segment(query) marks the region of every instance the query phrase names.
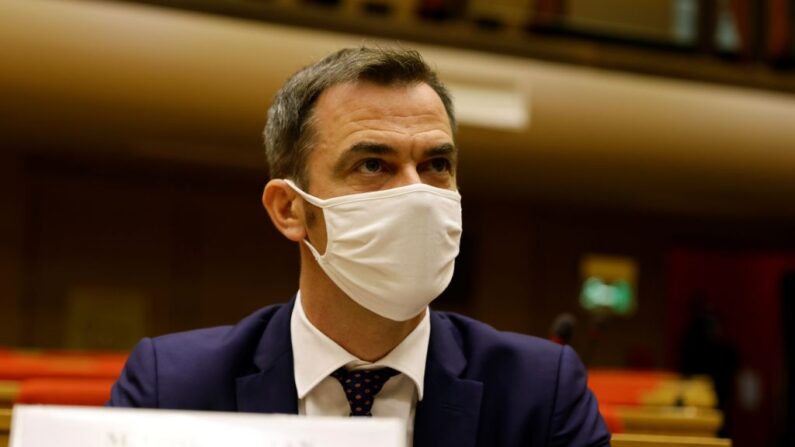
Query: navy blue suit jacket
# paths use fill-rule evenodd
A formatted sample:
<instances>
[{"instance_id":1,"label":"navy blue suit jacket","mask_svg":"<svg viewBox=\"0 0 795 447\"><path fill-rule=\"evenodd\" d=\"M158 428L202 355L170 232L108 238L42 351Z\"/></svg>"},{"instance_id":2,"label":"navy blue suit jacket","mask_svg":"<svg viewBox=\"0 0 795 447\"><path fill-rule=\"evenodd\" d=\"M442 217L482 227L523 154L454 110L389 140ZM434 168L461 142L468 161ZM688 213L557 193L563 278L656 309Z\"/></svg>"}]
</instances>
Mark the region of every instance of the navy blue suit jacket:
<instances>
[{"instance_id":1,"label":"navy blue suit jacket","mask_svg":"<svg viewBox=\"0 0 795 447\"><path fill-rule=\"evenodd\" d=\"M510 333L499 332L487 325L459 315L433 311L431 315L431 334L425 374L425 396L416 408L414 443L415 447L434 446L609 446L609 434L598 411L596 400L587 387L585 370L573 350L541 339ZM113 387L109 406L297 414L298 408L293 369L290 324L293 303L263 308L233 326L204 329L142 340L132 352L120 377Z\"/></svg>"}]
</instances>

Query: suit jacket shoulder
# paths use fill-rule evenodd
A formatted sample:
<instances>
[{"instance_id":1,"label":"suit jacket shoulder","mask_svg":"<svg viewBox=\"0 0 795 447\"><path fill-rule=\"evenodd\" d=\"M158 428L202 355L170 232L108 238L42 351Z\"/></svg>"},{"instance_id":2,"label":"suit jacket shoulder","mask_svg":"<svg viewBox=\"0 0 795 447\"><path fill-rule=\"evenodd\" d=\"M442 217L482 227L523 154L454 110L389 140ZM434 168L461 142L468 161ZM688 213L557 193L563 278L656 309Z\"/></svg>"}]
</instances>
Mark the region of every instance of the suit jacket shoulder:
<instances>
[{"instance_id":1,"label":"suit jacket shoulder","mask_svg":"<svg viewBox=\"0 0 795 447\"><path fill-rule=\"evenodd\" d=\"M569 346L562 346L540 338L514 333L498 331L487 324L453 313L433 312L435 327L449 330L467 362L460 377L483 383L483 391L480 415L479 445L515 445L586 446L609 445L609 434L598 410L597 401L587 386L587 375L584 367L575 352Z\"/></svg>"},{"instance_id":2,"label":"suit jacket shoulder","mask_svg":"<svg viewBox=\"0 0 795 447\"><path fill-rule=\"evenodd\" d=\"M209 328L171 334L141 340L133 350L120 377L113 386L109 406L230 411L236 411L234 378L255 372L257 368L253 362L258 345L265 329L273 316L284 305L275 305L261 309L234 325Z\"/></svg>"}]
</instances>

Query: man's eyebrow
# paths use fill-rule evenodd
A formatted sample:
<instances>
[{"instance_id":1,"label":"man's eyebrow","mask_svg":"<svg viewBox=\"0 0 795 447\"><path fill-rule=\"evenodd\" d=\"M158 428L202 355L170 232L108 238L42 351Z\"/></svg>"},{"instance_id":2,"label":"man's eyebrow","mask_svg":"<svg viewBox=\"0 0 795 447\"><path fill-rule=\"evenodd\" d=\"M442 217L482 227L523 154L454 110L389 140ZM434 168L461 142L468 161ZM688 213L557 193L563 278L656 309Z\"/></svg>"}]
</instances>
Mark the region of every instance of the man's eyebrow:
<instances>
[{"instance_id":1,"label":"man's eyebrow","mask_svg":"<svg viewBox=\"0 0 795 447\"><path fill-rule=\"evenodd\" d=\"M343 172L347 167L351 160L361 156L362 155L395 155L399 151L388 145L378 143L366 142L360 142L353 145L349 148L339 157L334 166L333 172L338 173Z\"/></svg>"},{"instance_id":2,"label":"man's eyebrow","mask_svg":"<svg viewBox=\"0 0 795 447\"><path fill-rule=\"evenodd\" d=\"M458 150L453 144L449 143L444 143L444 144L428 149L424 153L425 157L444 156L448 156L454 160L457 158Z\"/></svg>"}]
</instances>

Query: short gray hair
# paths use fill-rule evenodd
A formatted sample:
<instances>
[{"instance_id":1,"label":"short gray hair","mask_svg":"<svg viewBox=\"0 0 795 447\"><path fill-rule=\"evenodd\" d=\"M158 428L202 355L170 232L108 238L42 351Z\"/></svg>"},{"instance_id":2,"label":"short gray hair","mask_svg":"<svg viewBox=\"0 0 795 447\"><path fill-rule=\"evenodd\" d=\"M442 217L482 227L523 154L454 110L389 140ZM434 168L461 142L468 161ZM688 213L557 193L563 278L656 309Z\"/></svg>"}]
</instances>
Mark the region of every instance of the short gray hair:
<instances>
[{"instance_id":1,"label":"short gray hair","mask_svg":"<svg viewBox=\"0 0 795 447\"><path fill-rule=\"evenodd\" d=\"M455 130L455 120L451 95L436 74L414 49L360 47L343 49L331 54L314 64L305 67L290 77L276 94L268 112L264 135L265 148L271 178L290 178L303 188L308 188L308 179L306 175L306 161L311 151L313 142L312 113L315 102L321 93L333 85L360 80L383 85L408 85L416 83L426 83L438 94L445 108L451 127Z\"/></svg>"}]
</instances>

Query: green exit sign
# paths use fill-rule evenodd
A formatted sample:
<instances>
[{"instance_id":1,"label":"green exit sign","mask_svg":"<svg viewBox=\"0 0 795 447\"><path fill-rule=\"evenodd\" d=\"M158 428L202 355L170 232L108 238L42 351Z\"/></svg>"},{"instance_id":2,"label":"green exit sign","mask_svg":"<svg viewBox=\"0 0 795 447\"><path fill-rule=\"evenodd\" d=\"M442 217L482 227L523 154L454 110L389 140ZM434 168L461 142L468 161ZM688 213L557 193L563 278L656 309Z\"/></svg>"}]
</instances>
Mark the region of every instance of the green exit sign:
<instances>
[{"instance_id":1,"label":"green exit sign","mask_svg":"<svg viewBox=\"0 0 795 447\"><path fill-rule=\"evenodd\" d=\"M634 298L632 291L632 287L627 281L619 280L609 283L604 282L601 278L595 277L585 279L580 296L580 303L585 309L593 311L599 309L608 310L620 315L628 315L633 308Z\"/></svg>"},{"instance_id":2,"label":"green exit sign","mask_svg":"<svg viewBox=\"0 0 795 447\"><path fill-rule=\"evenodd\" d=\"M630 257L600 254L588 254L581 259L580 266L582 282L579 300L582 307L589 311L599 313L610 313L618 315L627 316L634 312L637 304L636 285L638 274L638 266L635 260Z\"/></svg>"}]
</instances>

